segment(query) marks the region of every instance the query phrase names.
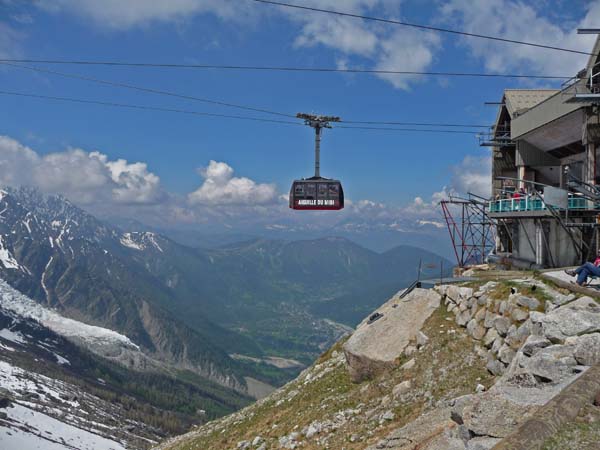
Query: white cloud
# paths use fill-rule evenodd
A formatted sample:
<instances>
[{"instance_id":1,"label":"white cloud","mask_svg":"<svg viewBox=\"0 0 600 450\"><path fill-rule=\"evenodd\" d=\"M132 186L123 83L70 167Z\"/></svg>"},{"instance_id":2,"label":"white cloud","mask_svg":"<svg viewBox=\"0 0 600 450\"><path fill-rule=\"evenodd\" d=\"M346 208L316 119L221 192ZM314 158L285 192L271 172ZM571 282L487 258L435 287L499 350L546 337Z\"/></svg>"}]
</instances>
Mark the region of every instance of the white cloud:
<instances>
[{"instance_id":1,"label":"white cloud","mask_svg":"<svg viewBox=\"0 0 600 450\"><path fill-rule=\"evenodd\" d=\"M199 170L200 175L204 178L203 184L195 191L188 195L189 202L193 205L240 205L249 206L260 205L274 202L277 198L277 192L275 186L271 184L258 184L254 181L245 177L233 177L234 169L226 163L211 160L208 167Z\"/></svg>"},{"instance_id":2,"label":"white cloud","mask_svg":"<svg viewBox=\"0 0 600 450\"><path fill-rule=\"evenodd\" d=\"M112 161L104 154L97 152L89 152L79 149L71 149L42 156L30 148L7 136L0 136L0 184L13 186L26 185L40 188L43 192L60 193L81 204L90 204L106 202L113 204L146 204L160 201L162 194L159 177L148 171L145 163L129 163L122 159Z\"/></svg>"},{"instance_id":3,"label":"white cloud","mask_svg":"<svg viewBox=\"0 0 600 450\"><path fill-rule=\"evenodd\" d=\"M195 15L205 13L211 13L222 19L239 21L249 16L254 15L252 5L233 0L171 0L165 1L139 0L38 0L38 5L48 11L73 13L83 17L92 19L97 25L104 28L121 29L148 25L155 22L181 22L189 19Z\"/></svg>"},{"instance_id":4,"label":"white cloud","mask_svg":"<svg viewBox=\"0 0 600 450\"><path fill-rule=\"evenodd\" d=\"M451 0L439 7L443 23L449 23L454 27L468 32L496 36L589 52L594 43L595 35L576 35L577 26L596 27L600 21L600 1L596 0L587 4L585 17L577 25L568 21L561 23L554 23L542 12L547 12L547 4L536 10L535 4L512 0L499 0L492 2L475 2L468 0ZM587 63L587 56L495 41L476 38L464 37L459 41L469 49L473 56L481 60L488 71L495 72L540 73L550 75L573 75Z\"/></svg>"},{"instance_id":5,"label":"white cloud","mask_svg":"<svg viewBox=\"0 0 600 450\"><path fill-rule=\"evenodd\" d=\"M424 71L431 66L434 60L435 52L441 47L441 41L438 35L432 32L426 32L418 30L404 28L400 28L387 38L381 40L380 45L381 49L375 69L379 70L420 71ZM383 74L378 76L388 81L396 88L407 90L410 84L423 79L423 76L413 75L401 75Z\"/></svg>"},{"instance_id":6,"label":"white cloud","mask_svg":"<svg viewBox=\"0 0 600 450\"><path fill-rule=\"evenodd\" d=\"M460 164L452 168L453 176L451 183L451 189L456 192L465 195L468 193L472 193L482 197L489 198L491 194L491 157L488 155L475 157L471 156L466 156Z\"/></svg>"},{"instance_id":7,"label":"white cloud","mask_svg":"<svg viewBox=\"0 0 600 450\"><path fill-rule=\"evenodd\" d=\"M182 0L158 1L136 0L39 0L37 4L46 10L56 13L70 13L91 20L98 26L106 29L121 30L148 25L155 22L174 23L185 22L200 14L212 14L224 21L234 21L238 23L255 23L256 19L277 16L290 21L299 27L299 31L290 44L296 48L324 47L335 52L333 56L334 62L345 67L371 67L382 70L422 71L430 67L440 46L440 38L436 34L408 28L383 26L377 23L353 18L289 8L261 5L233 0ZM299 4L326 9L331 9L356 14L385 15L389 17L399 17L402 2L397 0L304 0ZM420 80L420 76L377 75L399 89L408 89L412 83Z\"/></svg>"},{"instance_id":8,"label":"white cloud","mask_svg":"<svg viewBox=\"0 0 600 450\"><path fill-rule=\"evenodd\" d=\"M310 13L294 10L281 10L292 20L302 25L300 34L295 41L295 47L313 47L319 45L342 53L343 57L337 56L336 65L342 68L357 67L357 62L353 62L348 58L355 57L366 59L377 70L424 71L434 62L436 51L440 49L441 40L435 33L400 27L392 28L364 20L321 13ZM399 14L401 2L385 0L346 0L340 7L340 2L335 0L309 0L301 4L326 9L338 10L354 14L365 14L377 7L382 8L389 14ZM391 83L395 88L407 90L411 84L421 79L419 75L395 75L384 74L376 76Z\"/></svg>"}]
</instances>

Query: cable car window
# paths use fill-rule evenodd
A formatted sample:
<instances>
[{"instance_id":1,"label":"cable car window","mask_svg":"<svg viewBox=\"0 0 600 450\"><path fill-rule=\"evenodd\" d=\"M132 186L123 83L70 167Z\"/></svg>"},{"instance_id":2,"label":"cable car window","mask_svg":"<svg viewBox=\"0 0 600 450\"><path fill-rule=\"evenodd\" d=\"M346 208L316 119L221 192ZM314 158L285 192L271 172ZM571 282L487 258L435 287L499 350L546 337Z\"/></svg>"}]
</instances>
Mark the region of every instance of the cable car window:
<instances>
[{"instance_id":1,"label":"cable car window","mask_svg":"<svg viewBox=\"0 0 600 450\"><path fill-rule=\"evenodd\" d=\"M336 184L330 184L328 185L329 191L329 195L332 197L337 197L339 193L338 185Z\"/></svg>"},{"instance_id":2,"label":"cable car window","mask_svg":"<svg viewBox=\"0 0 600 450\"><path fill-rule=\"evenodd\" d=\"M319 198L326 198L327 196L327 184L323 183L319 183L318 186L318 194Z\"/></svg>"},{"instance_id":3,"label":"cable car window","mask_svg":"<svg viewBox=\"0 0 600 450\"><path fill-rule=\"evenodd\" d=\"M309 199L315 199L316 195L316 187L314 183L311 183L306 185L306 198Z\"/></svg>"},{"instance_id":4,"label":"cable car window","mask_svg":"<svg viewBox=\"0 0 600 450\"><path fill-rule=\"evenodd\" d=\"M300 184L296 184L295 187L295 195L303 196L304 194L304 185Z\"/></svg>"}]
</instances>

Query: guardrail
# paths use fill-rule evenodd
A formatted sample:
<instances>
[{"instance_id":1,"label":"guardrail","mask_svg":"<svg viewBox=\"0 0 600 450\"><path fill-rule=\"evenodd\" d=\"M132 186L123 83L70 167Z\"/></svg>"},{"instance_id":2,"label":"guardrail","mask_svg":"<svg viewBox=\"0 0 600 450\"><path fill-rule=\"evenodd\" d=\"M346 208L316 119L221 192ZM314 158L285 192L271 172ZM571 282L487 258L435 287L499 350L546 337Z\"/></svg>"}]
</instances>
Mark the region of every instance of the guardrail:
<instances>
[{"instance_id":1,"label":"guardrail","mask_svg":"<svg viewBox=\"0 0 600 450\"><path fill-rule=\"evenodd\" d=\"M504 199L490 201L488 211L491 213L512 212L535 211L543 211L548 209L541 198L529 196L524 196L524 197ZM580 196L575 196L570 194L568 200L568 210L600 210L600 204L591 202Z\"/></svg>"}]
</instances>

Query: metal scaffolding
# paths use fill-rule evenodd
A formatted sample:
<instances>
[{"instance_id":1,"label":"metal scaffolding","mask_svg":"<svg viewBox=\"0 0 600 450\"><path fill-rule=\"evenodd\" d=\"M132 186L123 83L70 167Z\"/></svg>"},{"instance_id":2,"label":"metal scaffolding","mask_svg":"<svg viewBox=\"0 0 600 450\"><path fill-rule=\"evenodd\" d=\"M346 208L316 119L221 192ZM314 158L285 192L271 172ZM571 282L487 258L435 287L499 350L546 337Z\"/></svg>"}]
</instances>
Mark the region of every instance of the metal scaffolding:
<instances>
[{"instance_id":1,"label":"metal scaffolding","mask_svg":"<svg viewBox=\"0 0 600 450\"><path fill-rule=\"evenodd\" d=\"M458 267L484 263L488 254L495 249L496 223L487 215L487 203L484 199L473 194L468 194L468 198L453 197L440 203L451 239L457 261Z\"/></svg>"}]
</instances>

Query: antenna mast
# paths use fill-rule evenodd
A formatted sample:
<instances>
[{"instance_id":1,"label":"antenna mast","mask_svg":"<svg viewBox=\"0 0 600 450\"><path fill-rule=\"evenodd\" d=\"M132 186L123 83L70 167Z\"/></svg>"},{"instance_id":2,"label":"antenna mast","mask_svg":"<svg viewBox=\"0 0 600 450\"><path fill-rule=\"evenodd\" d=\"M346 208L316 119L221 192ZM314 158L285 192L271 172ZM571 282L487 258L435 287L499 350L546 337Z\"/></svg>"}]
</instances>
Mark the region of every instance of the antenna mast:
<instances>
[{"instance_id":1,"label":"antenna mast","mask_svg":"<svg viewBox=\"0 0 600 450\"><path fill-rule=\"evenodd\" d=\"M339 122L342 120L338 117L332 116L325 116L302 113L298 113L296 117L304 120L305 124L315 129L315 178L320 178L320 152L321 130L324 128L332 128L329 122Z\"/></svg>"}]
</instances>

